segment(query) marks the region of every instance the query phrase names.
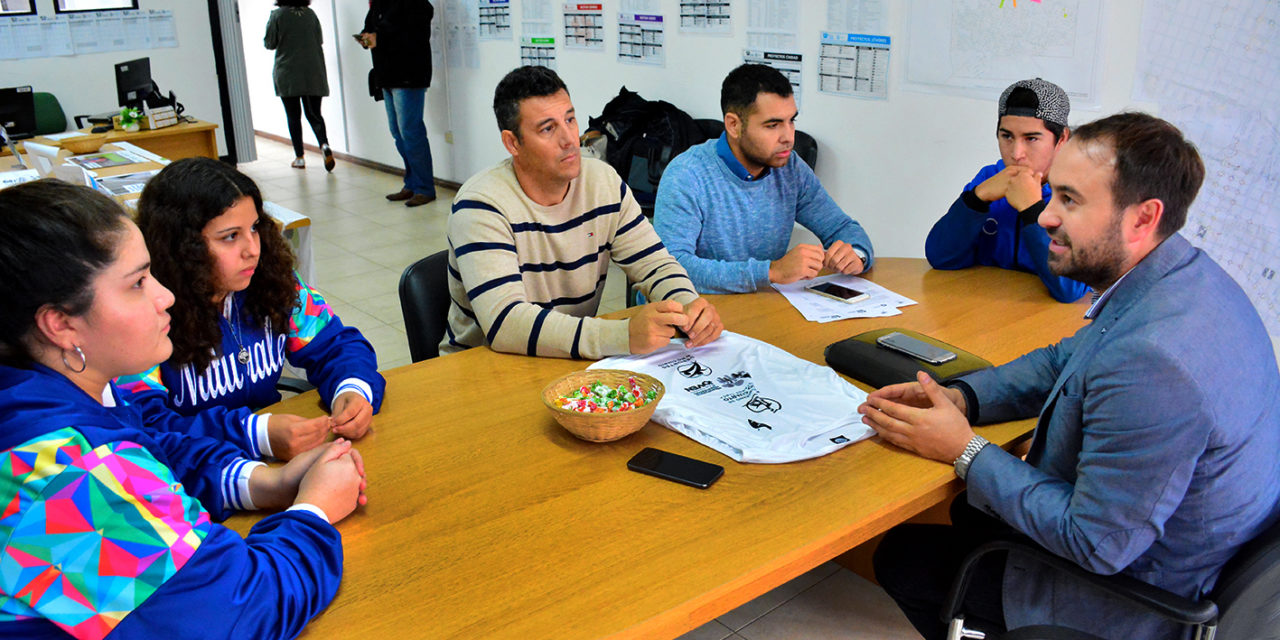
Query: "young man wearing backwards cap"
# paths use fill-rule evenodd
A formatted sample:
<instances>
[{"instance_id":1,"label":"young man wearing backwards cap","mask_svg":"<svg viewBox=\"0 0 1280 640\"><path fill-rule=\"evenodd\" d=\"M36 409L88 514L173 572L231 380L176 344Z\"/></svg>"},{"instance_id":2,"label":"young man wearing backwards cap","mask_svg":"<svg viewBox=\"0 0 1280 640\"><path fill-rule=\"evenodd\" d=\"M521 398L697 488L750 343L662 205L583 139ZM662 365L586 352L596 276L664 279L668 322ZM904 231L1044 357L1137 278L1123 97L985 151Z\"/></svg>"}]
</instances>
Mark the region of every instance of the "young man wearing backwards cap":
<instances>
[{"instance_id":1,"label":"young man wearing backwards cap","mask_svg":"<svg viewBox=\"0 0 1280 640\"><path fill-rule=\"evenodd\" d=\"M1069 102L1067 94L1055 84L1036 78L1017 82L1005 89L999 100L997 136L1001 160L980 170L945 214L933 227L926 240L926 257L934 268L951 270L981 265L1028 271L1039 275L1054 300L1073 303L1089 289L1083 283L1051 273L1047 264L1049 238L1047 232L1035 222L1052 195L1047 181L1050 164L1071 133L1068 128Z\"/></svg>"}]
</instances>

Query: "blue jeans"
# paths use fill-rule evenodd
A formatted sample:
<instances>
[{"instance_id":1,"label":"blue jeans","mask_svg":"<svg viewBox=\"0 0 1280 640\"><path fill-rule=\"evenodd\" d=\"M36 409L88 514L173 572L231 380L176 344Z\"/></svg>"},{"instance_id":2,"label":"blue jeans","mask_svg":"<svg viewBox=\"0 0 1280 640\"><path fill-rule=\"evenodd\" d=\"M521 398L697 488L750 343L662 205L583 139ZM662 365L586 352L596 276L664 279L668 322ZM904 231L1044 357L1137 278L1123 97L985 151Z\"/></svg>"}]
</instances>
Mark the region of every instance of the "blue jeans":
<instances>
[{"instance_id":1,"label":"blue jeans","mask_svg":"<svg viewBox=\"0 0 1280 640\"><path fill-rule=\"evenodd\" d=\"M404 187L416 194L434 196L436 192L433 177L433 168L428 137L423 119L426 88L421 88L382 89L389 127L397 149L403 160L405 167Z\"/></svg>"}]
</instances>

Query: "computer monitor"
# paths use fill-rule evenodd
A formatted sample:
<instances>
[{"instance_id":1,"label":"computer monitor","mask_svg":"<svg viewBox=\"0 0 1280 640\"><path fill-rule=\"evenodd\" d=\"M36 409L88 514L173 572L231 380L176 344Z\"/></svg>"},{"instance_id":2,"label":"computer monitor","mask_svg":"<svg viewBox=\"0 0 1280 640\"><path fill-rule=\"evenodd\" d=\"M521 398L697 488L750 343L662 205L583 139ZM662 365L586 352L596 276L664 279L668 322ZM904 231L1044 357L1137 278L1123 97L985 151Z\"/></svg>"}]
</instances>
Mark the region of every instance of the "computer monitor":
<instances>
[{"instance_id":1,"label":"computer monitor","mask_svg":"<svg viewBox=\"0 0 1280 640\"><path fill-rule=\"evenodd\" d=\"M11 139L23 139L33 137L36 127L36 119L34 101L34 94L30 85L0 89L0 125L3 125Z\"/></svg>"},{"instance_id":2,"label":"computer monitor","mask_svg":"<svg viewBox=\"0 0 1280 640\"><path fill-rule=\"evenodd\" d=\"M155 89L155 85L151 77L149 58L142 58L115 64L115 76L119 106L141 109L145 101L152 97Z\"/></svg>"}]
</instances>

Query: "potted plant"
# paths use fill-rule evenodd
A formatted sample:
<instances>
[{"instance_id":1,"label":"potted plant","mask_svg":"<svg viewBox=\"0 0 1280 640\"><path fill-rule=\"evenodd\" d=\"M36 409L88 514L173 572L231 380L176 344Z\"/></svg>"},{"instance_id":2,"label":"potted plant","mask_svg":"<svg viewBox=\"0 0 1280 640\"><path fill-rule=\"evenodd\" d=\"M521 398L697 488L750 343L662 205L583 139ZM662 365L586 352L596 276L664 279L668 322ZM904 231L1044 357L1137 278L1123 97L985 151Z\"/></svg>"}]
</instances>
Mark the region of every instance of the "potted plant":
<instances>
[{"instance_id":1,"label":"potted plant","mask_svg":"<svg viewBox=\"0 0 1280 640\"><path fill-rule=\"evenodd\" d=\"M143 114L137 109L126 107L121 109L119 124L120 128L127 132L135 132L139 130L140 122Z\"/></svg>"}]
</instances>

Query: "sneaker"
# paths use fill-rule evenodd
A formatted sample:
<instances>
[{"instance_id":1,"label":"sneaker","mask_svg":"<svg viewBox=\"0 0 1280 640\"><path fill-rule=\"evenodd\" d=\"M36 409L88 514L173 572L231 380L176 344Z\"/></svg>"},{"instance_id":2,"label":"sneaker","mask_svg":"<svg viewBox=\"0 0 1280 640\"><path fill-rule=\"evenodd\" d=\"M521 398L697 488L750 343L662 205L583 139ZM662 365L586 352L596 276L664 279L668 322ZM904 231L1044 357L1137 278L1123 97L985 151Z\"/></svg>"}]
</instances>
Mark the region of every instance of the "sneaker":
<instances>
[{"instance_id":1,"label":"sneaker","mask_svg":"<svg viewBox=\"0 0 1280 640\"><path fill-rule=\"evenodd\" d=\"M405 201L405 206L410 207L415 207L427 204L436 200L436 195L414 194L409 199Z\"/></svg>"},{"instance_id":2,"label":"sneaker","mask_svg":"<svg viewBox=\"0 0 1280 640\"><path fill-rule=\"evenodd\" d=\"M324 166L327 172L332 172L335 166L335 162L332 151L328 144L324 144L321 149L324 157Z\"/></svg>"},{"instance_id":3,"label":"sneaker","mask_svg":"<svg viewBox=\"0 0 1280 640\"><path fill-rule=\"evenodd\" d=\"M412 191L404 187L403 189L395 193L386 195L385 198L390 201L402 201L411 199L414 195Z\"/></svg>"},{"instance_id":4,"label":"sneaker","mask_svg":"<svg viewBox=\"0 0 1280 640\"><path fill-rule=\"evenodd\" d=\"M298 169L305 169L305 159L300 156L290 163L290 167Z\"/></svg>"}]
</instances>

